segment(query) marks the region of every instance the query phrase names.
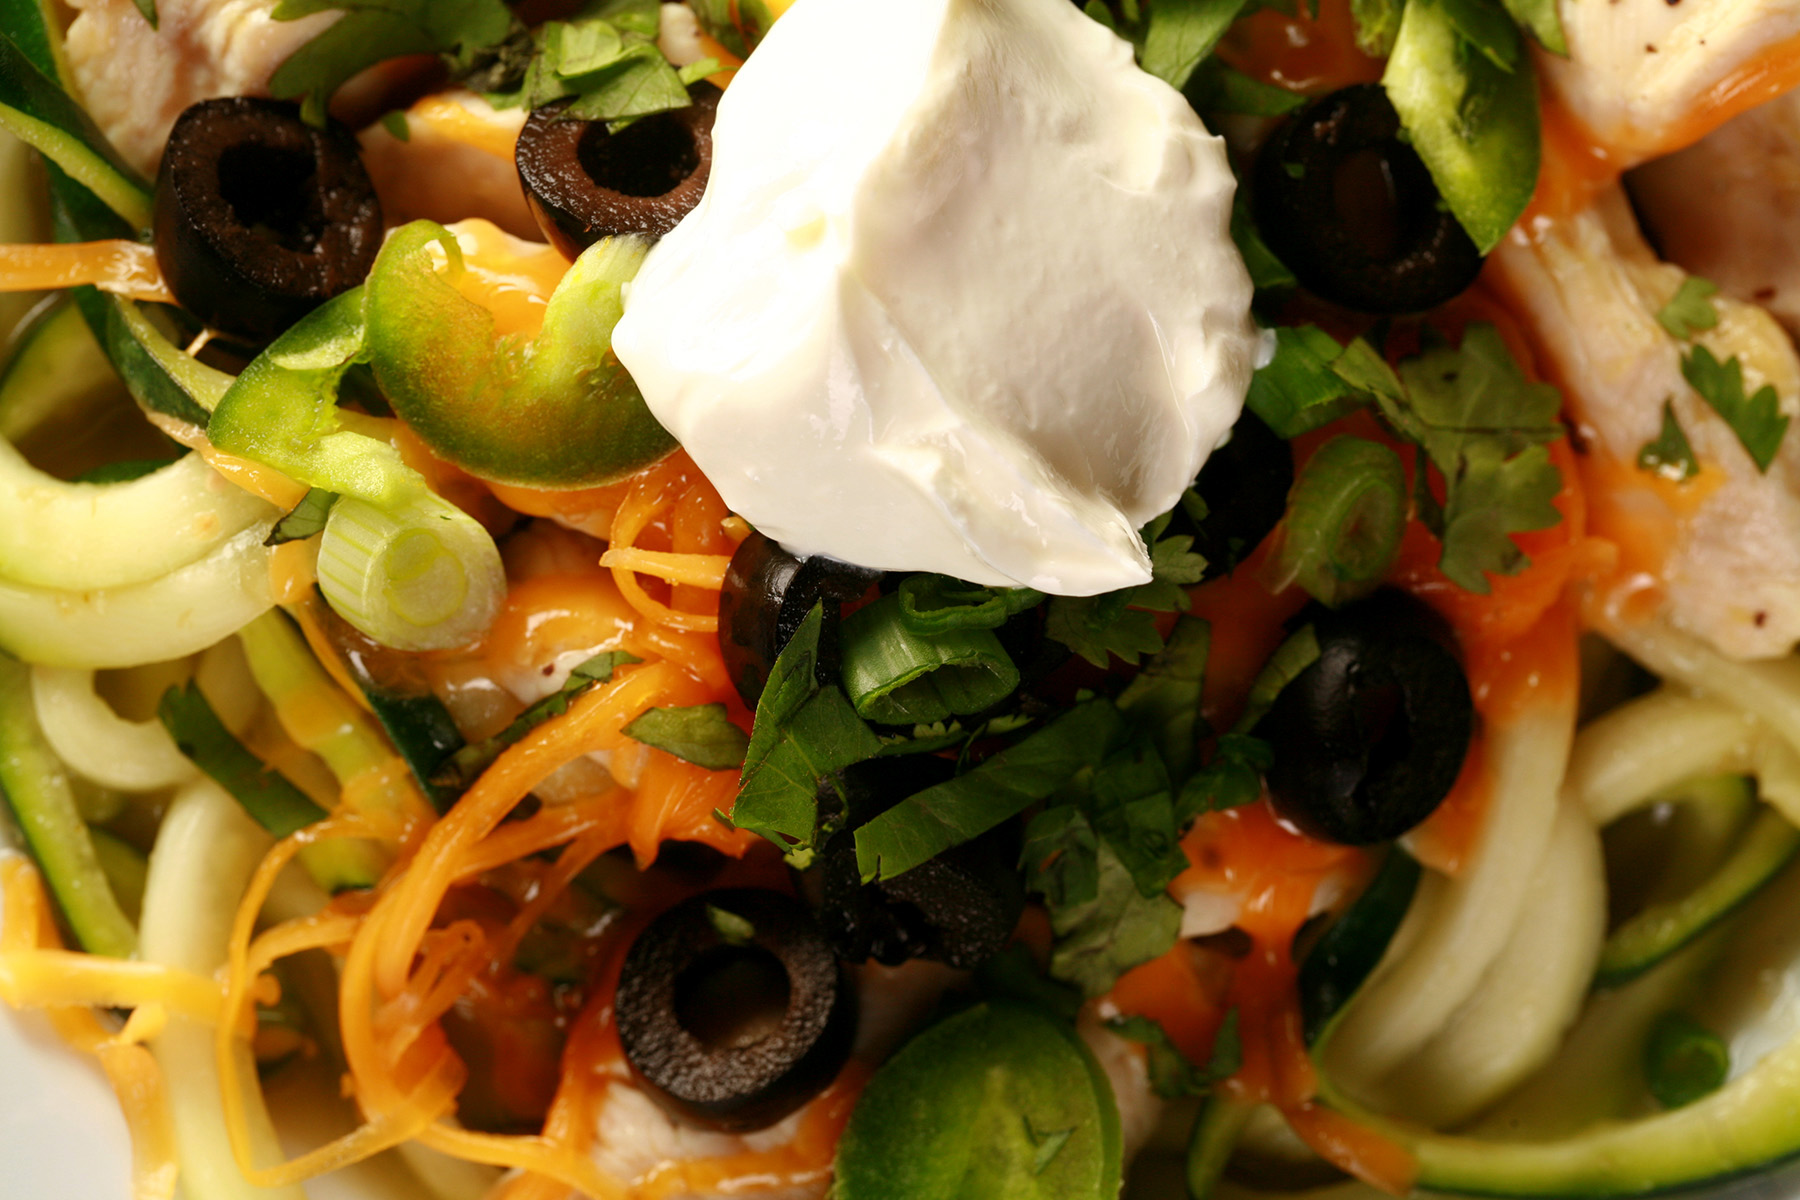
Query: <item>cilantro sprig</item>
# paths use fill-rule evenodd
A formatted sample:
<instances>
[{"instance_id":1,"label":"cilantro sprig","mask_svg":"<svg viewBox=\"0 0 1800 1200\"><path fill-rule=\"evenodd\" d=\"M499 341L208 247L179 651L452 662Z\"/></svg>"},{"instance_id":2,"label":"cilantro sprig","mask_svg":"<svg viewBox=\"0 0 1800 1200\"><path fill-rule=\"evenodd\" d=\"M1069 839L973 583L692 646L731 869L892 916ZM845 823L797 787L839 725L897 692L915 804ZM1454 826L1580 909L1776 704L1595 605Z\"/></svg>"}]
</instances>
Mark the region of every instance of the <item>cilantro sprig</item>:
<instances>
[{"instance_id":1,"label":"cilantro sprig","mask_svg":"<svg viewBox=\"0 0 1800 1200\"><path fill-rule=\"evenodd\" d=\"M1443 545L1438 567L1460 587L1483 594L1489 591L1488 574L1516 574L1530 563L1511 535L1554 526L1562 517L1553 502L1563 482L1545 447L1565 434L1558 418L1560 395L1553 386L1528 381L1492 325L1472 322L1457 347L1438 341L1394 368L1363 338L1343 346L1315 327L1278 331L1276 356L1254 379L1246 403L1279 434L1290 438L1372 403L1392 432L1420 449L1412 496L1416 513ZM1429 485L1426 464L1438 471L1445 492L1441 504Z\"/></svg>"},{"instance_id":2,"label":"cilantro sprig","mask_svg":"<svg viewBox=\"0 0 1800 1200\"><path fill-rule=\"evenodd\" d=\"M1192 551L1193 536L1184 534L1167 534L1174 512L1158 517L1141 531L1151 556L1152 579L1149 583L1090 597L1055 597L1047 608L1046 634L1096 666L1105 667L1113 656L1130 665L1161 650L1164 642L1153 614L1182 611L1187 605L1186 587L1200 582L1206 570L1206 558Z\"/></svg>"},{"instance_id":3,"label":"cilantro sprig","mask_svg":"<svg viewBox=\"0 0 1800 1200\"><path fill-rule=\"evenodd\" d=\"M499 45L513 28L513 17L501 0L282 0L272 14L275 20L292 21L321 12L338 11L343 16L289 56L270 78L270 93L281 99L300 99L306 120L322 125L329 100L339 87L361 71L385 60L416 54L470 55L478 48Z\"/></svg>"},{"instance_id":4,"label":"cilantro sprig","mask_svg":"<svg viewBox=\"0 0 1800 1200\"><path fill-rule=\"evenodd\" d=\"M442 57L453 78L487 95L497 107L522 106L536 108L571 96L570 117L620 122L689 104L687 86L719 69L711 59L677 70L657 49L659 0L592 0L566 20L548 21L536 30L525 29L501 0L282 0L272 15L278 20L292 20L331 10L342 16L286 59L271 77L270 90L278 98L301 98L304 117L321 124L331 97L342 84L371 65L405 55L432 54Z\"/></svg>"},{"instance_id":5,"label":"cilantro sprig","mask_svg":"<svg viewBox=\"0 0 1800 1200\"><path fill-rule=\"evenodd\" d=\"M1789 423L1789 417L1781 413L1778 394L1772 384L1765 384L1753 394L1745 395L1742 362L1735 355L1722 364L1704 345L1697 345L1682 360L1681 371L1690 385L1729 425L1760 471L1766 473L1773 461Z\"/></svg>"}]
</instances>

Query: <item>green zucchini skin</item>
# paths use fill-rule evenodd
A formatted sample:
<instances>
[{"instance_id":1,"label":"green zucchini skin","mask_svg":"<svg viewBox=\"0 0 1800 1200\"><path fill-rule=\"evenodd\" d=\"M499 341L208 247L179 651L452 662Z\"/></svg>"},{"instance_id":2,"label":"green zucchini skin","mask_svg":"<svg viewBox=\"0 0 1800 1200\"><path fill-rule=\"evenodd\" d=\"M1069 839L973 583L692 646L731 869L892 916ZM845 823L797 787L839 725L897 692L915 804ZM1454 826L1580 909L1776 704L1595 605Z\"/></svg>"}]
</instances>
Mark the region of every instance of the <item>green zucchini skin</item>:
<instances>
[{"instance_id":1,"label":"green zucchini skin","mask_svg":"<svg viewBox=\"0 0 1800 1200\"><path fill-rule=\"evenodd\" d=\"M0 655L0 792L69 928L82 950L111 957L130 958L136 950L137 931L116 899L74 798L68 774L45 742L33 706L28 667Z\"/></svg>"},{"instance_id":2,"label":"green zucchini skin","mask_svg":"<svg viewBox=\"0 0 1800 1200\"><path fill-rule=\"evenodd\" d=\"M1764 808L1722 864L1703 883L1681 899L1654 905L1626 921L1607 938L1597 967L1595 985L1614 988L1637 977L1685 946L1737 911L1781 873L1800 851L1800 832L1773 808Z\"/></svg>"},{"instance_id":3,"label":"green zucchini skin","mask_svg":"<svg viewBox=\"0 0 1800 1200\"><path fill-rule=\"evenodd\" d=\"M1377 965L1399 927L1414 896L1422 874L1420 864L1396 845L1392 847L1368 887L1321 937L1301 964L1298 981L1306 1042L1315 1043Z\"/></svg>"},{"instance_id":4,"label":"green zucchini skin","mask_svg":"<svg viewBox=\"0 0 1800 1200\"><path fill-rule=\"evenodd\" d=\"M137 584L164 577L209 555L240 531L278 515L270 504L219 479L203 458L190 453L140 478L114 483L65 482L37 469L9 443L0 443L0 508L20 518L0 523L0 579L16 584L78 593ZM0 380L0 427L25 432L54 407L82 405L113 375L75 309L65 307L34 327Z\"/></svg>"}]
</instances>

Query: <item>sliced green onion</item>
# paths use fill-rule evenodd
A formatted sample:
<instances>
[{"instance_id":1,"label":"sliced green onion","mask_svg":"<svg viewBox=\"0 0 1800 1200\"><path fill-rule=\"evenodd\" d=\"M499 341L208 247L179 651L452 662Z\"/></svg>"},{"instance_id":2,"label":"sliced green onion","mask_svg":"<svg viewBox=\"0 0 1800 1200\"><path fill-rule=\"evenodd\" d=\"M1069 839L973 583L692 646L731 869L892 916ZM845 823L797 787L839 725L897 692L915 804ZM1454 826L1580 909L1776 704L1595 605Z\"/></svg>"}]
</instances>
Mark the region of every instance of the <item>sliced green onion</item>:
<instances>
[{"instance_id":1,"label":"sliced green onion","mask_svg":"<svg viewBox=\"0 0 1800 1200\"><path fill-rule=\"evenodd\" d=\"M1290 494L1286 533L1280 557L1280 576L1298 583L1319 601L1333 607L1374 590L1397 556L1406 521L1407 497L1404 473L1399 456L1386 445L1347 435L1332 439L1317 451L1302 470Z\"/></svg>"},{"instance_id":2,"label":"sliced green onion","mask_svg":"<svg viewBox=\"0 0 1800 1200\"><path fill-rule=\"evenodd\" d=\"M387 511L346 495L332 507L320 546L318 576L326 601L352 625L381 644L407 651L441 650L471 642L487 628L498 611L505 592L504 570L494 541L477 521L433 493L423 493Z\"/></svg>"},{"instance_id":3,"label":"sliced green onion","mask_svg":"<svg viewBox=\"0 0 1800 1200\"><path fill-rule=\"evenodd\" d=\"M977 628L949 628L930 637L920 637L903 618L900 596L895 593L859 610L843 620L842 683L859 717L885 724L930 724L953 715L977 712L1003 699L1019 685L1018 670L991 631Z\"/></svg>"},{"instance_id":4,"label":"sliced green onion","mask_svg":"<svg viewBox=\"0 0 1800 1200\"><path fill-rule=\"evenodd\" d=\"M990 588L941 575L921 573L908 576L898 588L901 619L912 632L928 638L952 629L992 629L1000 627L1011 617L1043 602L1044 594L1027 588Z\"/></svg>"},{"instance_id":5,"label":"sliced green onion","mask_svg":"<svg viewBox=\"0 0 1800 1200\"><path fill-rule=\"evenodd\" d=\"M1670 1011L1664 1014L1652 1029L1646 1044L1644 1063L1647 1083L1652 1094L1665 1108L1675 1109L1697 1101L1717 1090L1727 1079L1730 1066L1729 1048L1719 1036L1684 1014Z\"/></svg>"}]
</instances>

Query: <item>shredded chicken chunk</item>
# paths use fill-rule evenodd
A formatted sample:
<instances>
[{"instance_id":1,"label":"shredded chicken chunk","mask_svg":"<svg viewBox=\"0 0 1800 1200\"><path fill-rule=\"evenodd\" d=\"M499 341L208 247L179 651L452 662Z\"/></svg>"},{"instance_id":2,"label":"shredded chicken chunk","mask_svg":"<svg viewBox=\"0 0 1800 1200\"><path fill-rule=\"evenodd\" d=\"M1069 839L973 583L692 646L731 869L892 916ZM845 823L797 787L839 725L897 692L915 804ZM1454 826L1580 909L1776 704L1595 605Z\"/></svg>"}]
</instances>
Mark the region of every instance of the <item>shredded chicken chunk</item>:
<instances>
[{"instance_id":1,"label":"shredded chicken chunk","mask_svg":"<svg viewBox=\"0 0 1800 1200\"><path fill-rule=\"evenodd\" d=\"M271 74L288 56L337 18L337 13L322 13L286 23L272 19L279 0L158 0L159 27L153 30L131 0L68 0L77 13L66 37L67 56L88 112L129 162L146 173L154 173L172 124L185 108L203 99L237 95L266 95Z\"/></svg>"},{"instance_id":2,"label":"shredded chicken chunk","mask_svg":"<svg viewBox=\"0 0 1800 1200\"><path fill-rule=\"evenodd\" d=\"M1614 187L1587 212L1545 227L1533 241L1516 236L1494 255L1500 280L1512 294L1516 309L1530 326L1589 448L1629 467L1645 444L1658 439L1667 399L1710 480L1696 483L1694 508L1678 524L1664 561L1664 603L1668 619L1736 658L1760 658L1786 654L1800 635L1800 438L1791 429L1767 473L1761 473L1728 425L1688 386L1680 369L1685 346L1658 325L1655 316L1686 278L1680 268L1660 262L1641 236L1621 188ZM1738 357L1747 394L1769 383L1776 388L1783 414L1800 413L1800 361L1781 327L1761 308L1720 298L1718 326L1695 339L1722 362Z\"/></svg>"},{"instance_id":3,"label":"shredded chicken chunk","mask_svg":"<svg viewBox=\"0 0 1800 1200\"><path fill-rule=\"evenodd\" d=\"M1793 335L1800 337L1800 183L1800 92L1792 92L1734 119L1688 149L1643 165L1628 182L1636 206L1665 259L1715 283L1726 295L1765 306Z\"/></svg>"},{"instance_id":4,"label":"shredded chicken chunk","mask_svg":"<svg viewBox=\"0 0 1800 1200\"><path fill-rule=\"evenodd\" d=\"M1783 0L1561 0L1560 13L1569 45L1568 59L1541 53L1537 60L1553 93L1599 142L1627 166L1687 144L1707 132L1710 116L1734 89L1800 33L1800 5Z\"/></svg>"}]
</instances>

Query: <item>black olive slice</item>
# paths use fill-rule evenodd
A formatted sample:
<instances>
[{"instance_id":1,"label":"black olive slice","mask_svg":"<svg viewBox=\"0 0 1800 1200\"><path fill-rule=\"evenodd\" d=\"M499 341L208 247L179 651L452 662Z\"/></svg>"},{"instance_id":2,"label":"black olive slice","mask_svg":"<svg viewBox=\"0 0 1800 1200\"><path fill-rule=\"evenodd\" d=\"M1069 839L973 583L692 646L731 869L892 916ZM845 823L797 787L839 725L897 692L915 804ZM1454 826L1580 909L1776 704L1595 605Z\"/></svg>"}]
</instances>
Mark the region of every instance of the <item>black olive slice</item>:
<instances>
[{"instance_id":1,"label":"black olive slice","mask_svg":"<svg viewBox=\"0 0 1800 1200\"><path fill-rule=\"evenodd\" d=\"M774 891L725 889L700 894L664 912L638 935L624 961L614 1004L623 1051L637 1076L666 1108L691 1122L734 1133L766 1127L795 1110L830 1083L848 1057L857 1022L856 1002L836 956L803 903Z\"/></svg>"},{"instance_id":2,"label":"black olive slice","mask_svg":"<svg viewBox=\"0 0 1800 1200\"><path fill-rule=\"evenodd\" d=\"M1192 487L1206 505L1206 513L1197 520L1182 507L1176 507L1167 533L1193 535L1193 551L1206 558L1205 580L1228 575L1257 548L1284 515L1294 475L1291 447L1247 408L1233 427L1231 439L1208 457Z\"/></svg>"},{"instance_id":3,"label":"black olive slice","mask_svg":"<svg viewBox=\"0 0 1800 1200\"><path fill-rule=\"evenodd\" d=\"M825 621L817 667L821 683L830 682L837 674L839 659L838 625L842 603L861 597L883 574L818 554L801 559L760 533L752 532L733 554L721 593L718 640L726 668L744 703L754 709L776 658L815 604L823 600Z\"/></svg>"},{"instance_id":4,"label":"black olive slice","mask_svg":"<svg viewBox=\"0 0 1800 1200\"><path fill-rule=\"evenodd\" d=\"M1254 178L1253 212L1264 240L1303 285L1321 297L1355 311L1377 314L1418 313L1450 300L1474 282L1483 260L1476 246L1446 206L1419 155L1401 139L1399 117L1380 85L1364 84L1334 92L1305 107L1267 140L1258 155Z\"/></svg>"},{"instance_id":5,"label":"black olive slice","mask_svg":"<svg viewBox=\"0 0 1800 1200\"><path fill-rule=\"evenodd\" d=\"M319 304L364 282L382 242L382 210L351 133L336 121L321 130L303 122L296 104L238 96L204 101L185 109L172 128L157 179L154 220L156 258L170 289L184 307L214 329L259 343L268 342Z\"/></svg>"},{"instance_id":6,"label":"black olive slice","mask_svg":"<svg viewBox=\"0 0 1800 1200\"><path fill-rule=\"evenodd\" d=\"M1312 836L1351 846L1395 839L1428 817L1449 792L1461 769L1473 733L1473 708L1467 680L1444 622L1422 604L1399 592L1385 592L1313 618L1321 656L1286 685L1254 731L1273 748L1273 764L1265 775L1271 799L1279 815Z\"/></svg>"},{"instance_id":7,"label":"black olive slice","mask_svg":"<svg viewBox=\"0 0 1800 1200\"><path fill-rule=\"evenodd\" d=\"M843 958L859 963L872 958L891 967L912 958L926 958L964 969L977 967L1006 947L1023 910L1025 897L1017 866L1020 848L1016 825L1009 822L899 875L866 885L861 882L854 846L854 830L908 796L954 776L953 762L922 754L861 763L844 770L840 781L849 809L848 827L829 838L821 856L820 924Z\"/></svg>"},{"instance_id":8,"label":"black olive slice","mask_svg":"<svg viewBox=\"0 0 1800 1200\"><path fill-rule=\"evenodd\" d=\"M528 203L546 239L572 261L588 246L605 237L628 234L659 240L698 204L711 171L713 119L721 92L703 81L690 88L691 105L641 118L612 134L606 122L563 117L568 101L534 110L516 142L515 162Z\"/></svg>"}]
</instances>

